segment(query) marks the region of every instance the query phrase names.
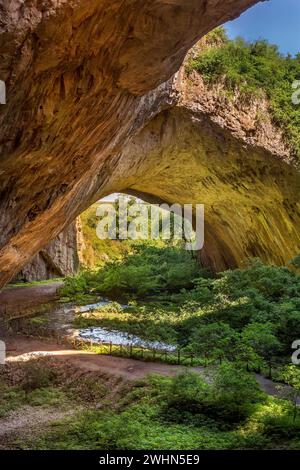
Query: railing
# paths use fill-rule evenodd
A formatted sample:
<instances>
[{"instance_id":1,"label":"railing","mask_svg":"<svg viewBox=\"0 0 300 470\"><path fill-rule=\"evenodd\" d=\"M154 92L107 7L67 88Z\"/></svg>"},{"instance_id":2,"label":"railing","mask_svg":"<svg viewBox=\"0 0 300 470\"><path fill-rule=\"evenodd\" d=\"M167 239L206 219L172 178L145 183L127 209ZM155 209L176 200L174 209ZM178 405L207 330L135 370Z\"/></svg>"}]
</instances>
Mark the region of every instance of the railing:
<instances>
[{"instance_id":1,"label":"railing","mask_svg":"<svg viewBox=\"0 0 300 470\"><path fill-rule=\"evenodd\" d=\"M116 345L111 342L98 342L68 335L56 330L49 330L49 327L34 325L31 332L26 324L26 335L30 337L55 341L59 345L69 346L77 350L84 350L94 352L95 354L129 358L140 360L147 362L157 362L190 367L195 367L199 366L206 367L219 365L226 360L223 356L211 356L208 352L201 355L194 352L187 351L179 347L172 351L139 346L132 343ZM243 361L243 364L247 371L257 372L269 378L273 378L274 369L274 365L271 361L262 366L253 366L250 361Z\"/></svg>"},{"instance_id":2,"label":"railing","mask_svg":"<svg viewBox=\"0 0 300 470\"><path fill-rule=\"evenodd\" d=\"M23 334L30 337L42 339L53 340L59 345L69 346L77 350L85 350L94 352L95 354L129 358L152 362L157 362L180 365L192 367L195 366L204 366L204 367L218 363L222 363L222 357L213 358L208 355L199 356L193 352L189 352L179 347L171 351L166 349L160 349L140 346L132 343L117 345L112 342L106 342L104 341L98 342L68 335L56 330L51 330L46 326L40 326L34 325L31 330L27 323L26 330ZM22 333L22 329L18 322L17 330Z\"/></svg>"}]
</instances>

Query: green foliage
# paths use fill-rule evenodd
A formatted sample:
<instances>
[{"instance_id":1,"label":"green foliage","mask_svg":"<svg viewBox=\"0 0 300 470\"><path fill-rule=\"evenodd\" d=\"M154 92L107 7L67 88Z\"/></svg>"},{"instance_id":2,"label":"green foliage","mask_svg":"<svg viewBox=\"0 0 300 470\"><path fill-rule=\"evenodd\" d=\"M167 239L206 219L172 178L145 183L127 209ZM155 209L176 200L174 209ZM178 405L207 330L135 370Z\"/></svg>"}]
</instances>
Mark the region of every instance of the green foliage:
<instances>
[{"instance_id":1,"label":"green foliage","mask_svg":"<svg viewBox=\"0 0 300 470\"><path fill-rule=\"evenodd\" d=\"M252 410L251 405L259 403L262 398L262 394L255 379L244 370L234 365L226 363L221 366L217 372L213 386L214 406L213 408L216 414L225 421L234 422L241 421L251 414Z\"/></svg>"},{"instance_id":2,"label":"green foliage","mask_svg":"<svg viewBox=\"0 0 300 470\"><path fill-rule=\"evenodd\" d=\"M227 323L221 322L215 322L211 323L203 324L194 329L191 335L189 345L189 349L200 356L207 355L211 357L221 358L230 354L238 340L238 335Z\"/></svg>"},{"instance_id":3,"label":"green foliage","mask_svg":"<svg viewBox=\"0 0 300 470\"><path fill-rule=\"evenodd\" d=\"M293 406L293 420L296 421L298 413L298 400L300 396L300 368L292 365L284 367L282 374L282 377L286 383L290 386L289 392L286 397L292 402Z\"/></svg>"},{"instance_id":4,"label":"green foliage","mask_svg":"<svg viewBox=\"0 0 300 470\"><path fill-rule=\"evenodd\" d=\"M300 337L300 275L284 267L267 266L257 259L249 261L242 269L229 270L221 274L216 278L210 278L187 253L175 248L160 249L156 247L139 245L134 253L125 258L123 262L115 263L96 273L84 275L87 282L84 289L109 294L120 292L126 297L140 295L146 298L132 303L125 311L113 304L87 315L77 316L74 325L78 327L100 326L130 333L145 339L179 345L185 353L193 353L197 356L210 359L236 361L245 367L258 370L274 362L278 365L289 362L292 351L291 344ZM176 272L177 281L176 290L168 272L168 266ZM72 290L72 284L76 279L71 278L70 283L66 282L66 288ZM140 268L147 274L139 278Z\"/></svg>"},{"instance_id":5,"label":"green foliage","mask_svg":"<svg viewBox=\"0 0 300 470\"><path fill-rule=\"evenodd\" d=\"M26 394L35 390L38 389L44 388L49 386L55 375L54 371L46 368L41 367L39 364L31 363L33 362L29 362L24 365L25 377L23 382L22 387Z\"/></svg>"},{"instance_id":6,"label":"green foliage","mask_svg":"<svg viewBox=\"0 0 300 470\"><path fill-rule=\"evenodd\" d=\"M123 241L107 239L102 241L97 235L96 231L97 225L100 219L96 214L97 204L94 204L81 214L80 218L84 240L84 246L82 252L84 267L92 269L96 267L105 265L107 261L120 259L131 250L131 241L129 240Z\"/></svg>"},{"instance_id":7,"label":"green foliage","mask_svg":"<svg viewBox=\"0 0 300 470\"><path fill-rule=\"evenodd\" d=\"M300 107L293 104L291 99L293 91L292 86L293 82L300 79L300 53L295 57L281 55L276 45L270 45L267 41L261 40L249 43L239 38L233 41L227 40L217 43L217 47L210 47L202 52L188 64L188 70L195 70L202 74L206 81L213 82L221 78L225 80L225 86L230 92L238 89L247 96L255 95L263 93L267 95L274 121L281 126L295 153L299 156L300 150Z\"/></svg>"},{"instance_id":8,"label":"green foliage","mask_svg":"<svg viewBox=\"0 0 300 470\"><path fill-rule=\"evenodd\" d=\"M172 379L166 405L165 416L172 421L181 422L189 422L192 414L194 416L202 412L205 404L207 402L211 387L201 378L199 374L186 372Z\"/></svg>"},{"instance_id":9,"label":"green foliage","mask_svg":"<svg viewBox=\"0 0 300 470\"><path fill-rule=\"evenodd\" d=\"M220 366L209 381L205 381L197 373L187 373L180 375L173 379L167 401L165 415L170 419L177 422L194 423L203 422L204 416L210 420L217 421L222 428L227 428L229 424L241 422L249 416L253 410L253 406L261 402L263 396L256 381L250 374L235 366L227 363Z\"/></svg>"},{"instance_id":10,"label":"green foliage","mask_svg":"<svg viewBox=\"0 0 300 470\"><path fill-rule=\"evenodd\" d=\"M219 26L221 27L218 27L213 30L206 35L206 39L209 45L218 45L223 44L228 42L228 37L226 31L226 30L223 26Z\"/></svg>"},{"instance_id":11,"label":"green foliage","mask_svg":"<svg viewBox=\"0 0 300 470\"><path fill-rule=\"evenodd\" d=\"M144 222L150 234L151 228L157 232L158 238L154 244L161 247L176 246L183 243L175 238L175 226L184 222L181 216L175 216L174 212L169 212L159 209L158 211L159 219L152 218L151 205L140 201L133 197L121 196L112 203L116 211L116 239L112 239L108 238L104 240L98 237L97 232L97 228L102 217L97 215L97 210L99 203L94 204L84 212L80 216L82 230L84 238L84 244L82 248L82 258L83 268L93 269L104 266L107 262L121 260L129 254L135 249L136 241L127 238L123 239L122 228L119 223L119 217L120 197L126 202L128 210L127 221L127 230L130 231L130 227L135 224L134 212ZM163 227L165 223L170 230L170 237L167 241L163 239ZM133 214L129 215L131 207ZM139 232L139 222L136 230Z\"/></svg>"},{"instance_id":12,"label":"green foliage","mask_svg":"<svg viewBox=\"0 0 300 470\"><path fill-rule=\"evenodd\" d=\"M168 292L177 291L183 288L189 288L193 286L192 281L194 277L199 276L201 270L196 260L191 258L190 253L177 247L154 244L144 242L142 243L136 243L132 248L132 252L123 257L123 259L118 261L112 261L96 271L83 271L79 276L67 278L64 286L61 290L61 295L69 297L74 295L92 293L96 292L107 295L122 297L144 297L162 292Z\"/></svg>"},{"instance_id":13,"label":"green foliage","mask_svg":"<svg viewBox=\"0 0 300 470\"><path fill-rule=\"evenodd\" d=\"M152 376L143 381L134 383L130 388L124 388L119 398L100 411L87 411L59 423L47 434L31 444L31 448L40 449L104 449L108 450L125 449L237 449L300 448L296 437L299 430L299 422L288 421L288 409L286 403L282 400L267 397L264 393L258 391L256 383L249 374L228 366L220 368L216 376L208 383L198 374L185 373L173 378L156 376ZM278 435L277 431L284 420L287 432Z\"/></svg>"},{"instance_id":14,"label":"green foliage","mask_svg":"<svg viewBox=\"0 0 300 470\"><path fill-rule=\"evenodd\" d=\"M58 372L55 365L41 360L33 366L51 370L53 366L56 373L47 379L48 387L35 388L26 397L22 386L26 377L25 364L20 366L25 375L18 385L1 382L0 405L1 415L24 405L52 407L56 409L67 410L72 409L79 404L84 406L77 413L53 424L47 431L43 429L37 438L35 433L24 434L21 439L16 436L15 445L21 449L104 449L108 450L123 449L243 449L300 448L299 438L300 422L299 417L293 418L293 406L288 401L269 397L259 390L257 384L252 375L237 367L229 364L224 364L215 371L206 376L201 373L191 373L187 371L177 376L169 377L154 375L137 382L125 383L118 381L113 385L109 377L93 377L90 373L73 379ZM295 377L299 380L296 370L291 371L293 385ZM46 383L40 379L38 383ZM67 383L61 387L62 381ZM115 391L112 386L117 386Z\"/></svg>"},{"instance_id":15,"label":"green foliage","mask_svg":"<svg viewBox=\"0 0 300 470\"><path fill-rule=\"evenodd\" d=\"M241 336L241 340L242 344L256 351L258 355L265 359L270 359L278 354L280 350L280 343L274 334L275 327L270 322L266 323L258 323L254 322L248 324L243 330Z\"/></svg>"},{"instance_id":16,"label":"green foliage","mask_svg":"<svg viewBox=\"0 0 300 470\"><path fill-rule=\"evenodd\" d=\"M292 259L290 263L296 270L300 270L300 254L298 254L293 260Z\"/></svg>"}]
</instances>

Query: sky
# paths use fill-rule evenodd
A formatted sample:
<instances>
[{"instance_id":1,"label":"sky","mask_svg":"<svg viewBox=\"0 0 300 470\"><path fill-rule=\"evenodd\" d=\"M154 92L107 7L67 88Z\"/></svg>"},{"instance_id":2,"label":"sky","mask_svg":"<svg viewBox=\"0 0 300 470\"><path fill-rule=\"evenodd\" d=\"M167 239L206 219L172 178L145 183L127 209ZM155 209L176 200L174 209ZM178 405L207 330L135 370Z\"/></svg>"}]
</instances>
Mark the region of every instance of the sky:
<instances>
[{"instance_id":1,"label":"sky","mask_svg":"<svg viewBox=\"0 0 300 470\"><path fill-rule=\"evenodd\" d=\"M230 38L234 38L240 36L250 41L258 39L267 39L270 43L277 44L281 52L295 54L300 52L300 0L269 0L258 4L248 10L237 19L225 25Z\"/></svg>"}]
</instances>

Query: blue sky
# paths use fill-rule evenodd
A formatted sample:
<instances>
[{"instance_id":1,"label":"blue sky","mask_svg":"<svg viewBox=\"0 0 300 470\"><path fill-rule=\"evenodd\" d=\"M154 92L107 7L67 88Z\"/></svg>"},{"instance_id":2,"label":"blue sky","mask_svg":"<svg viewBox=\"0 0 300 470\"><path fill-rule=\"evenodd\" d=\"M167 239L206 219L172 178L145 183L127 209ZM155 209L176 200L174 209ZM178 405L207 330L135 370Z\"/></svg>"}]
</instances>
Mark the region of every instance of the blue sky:
<instances>
[{"instance_id":1,"label":"blue sky","mask_svg":"<svg viewBox=\"0 0 300 470\"><path fill-rule=\"evenodd\" d=\"M241 36L248 40L252 40L264 38L270 42L279 46L281 52L294 54L300 51L300 0L270 0L256 5L247 11L239 18L225 25L230 37L233 38L237 36Z\"/></svg>"}]
</instances>

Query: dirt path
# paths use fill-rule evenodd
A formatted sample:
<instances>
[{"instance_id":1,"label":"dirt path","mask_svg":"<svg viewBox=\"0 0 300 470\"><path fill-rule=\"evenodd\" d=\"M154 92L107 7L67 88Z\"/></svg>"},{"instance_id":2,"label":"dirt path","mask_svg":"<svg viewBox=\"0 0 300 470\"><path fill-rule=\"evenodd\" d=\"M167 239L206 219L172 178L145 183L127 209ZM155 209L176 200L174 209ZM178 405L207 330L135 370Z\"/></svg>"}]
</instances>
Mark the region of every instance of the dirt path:
<instances>
[{"instance_id":1,"label":"dirt path","mask_svg":"<svg viewBox=\"0 0 300 470\"><path fill-rule=\"evenodd\" d=\"M53 407L34 407L29 405L25 405L18 409L9 413L5 418L0 420L0 450L14 450L18 449L18 441L22 443L33 440L39 436L44 432L50 430L54 423L62 421L64 419L72 416L79 412L80 408L72 409L58 410Z\"/></svg>"},{"instance_id":2,"label":"dirt path","mask_svg":"<svg viewBox=\"0 0 300 470\"><path fill-rule=\"evenodd\" d=\"M11 310L14 308L39 305L45 303L55 300L57 297L57 292L58 288L62 286L63 282L52 282L54 283L39 284L28 286L8 287L0 292L0 314L5 314L7 309Z\"/></svg>"},{"instance_id":3,"label":"dirt path","mask_svg":"<svg viewBox=\"0 0 300 470\"><path fill-rule=\"evenodd\" d=\"M53 341L41 340L30 338L19 336L21 337L7 338L6 343L8 351L7 360L9 362L28 360L34 357L50 356L62 361L67 361L77 368L87 372L102 372L121 377L127 380L135 380L143 378L151 373L173 376L186 369L186 367L152 362L145 362L133 359L101 355L86 351L80 351L55 344ZM255 374L256 379L263 391L269 395L281 398L287 395L290 389L287 385L279 385L259 374ZM189 369L205 376L205 367L190 367ZM300 398L296 401L300 407Z\"/></svg>"},{"instance_id":4,"label":"dirt path","mask_svg":"<svg viewBox=\"0 0 300 470\"><path fill-rule=\"evenodd\" d=\"M36 407L27 405L20 408L19 409L8 414L5 418L0 420L1 425L0 432L0 437L15 432L20 432L21 430L26 428L27 432L28 430L33 429L42 425L46 425L62 419L75 413L75 410L56 410L52 407ZM79 410L77 408L76 412Z\"/></svg>"},{"instance_id":5,"label":"dirt path","mask_svg":"<svg viewBox=\"0 0 300 470\"><path fill-rule=\"evenodd\" d=\"M5 339L7 350L7 363L11 364L15 362L26 361L30 360L36 357L50 357L54 358L58 361L66 362L84 373L89 372L101 372L127 380L136 380L144 377L150 373L156 373L164 375L176 375L183 367L157 363L147 363L131 359L108 356L98 355L94 353L85 351L79 351L55 344L52 340L42 340L20 336L15 337L6 337ZM24 442L24 436L29 440L40 434L42 430L46 431L55 421L59 421L79 411L78 407L71 410L54 409L53 407L34 407L28 405L10 413L4 418L0 420L0 449L15 449L19 438ZM117 393L117 388L114 388L110 397L111 401L115 393Z\"/></svg>"},{"instance_id":6,"label":"dirt path","mask_svg":"<svg viewBox=\"0 0 300 470\"><path fill-rule=\"evenodd\" d=\"M151 373L156 373L164 375L174 375L180 371L184 370L184 367L152 362L144 362L132 359L101 355L86 351L80 351L56 344L53 341L41 340L19 336L12 338L6 338L7 356L7 362L25 361L35 357L40 357L45 356L54 357L58 360L67 361L81 370L88 372L104 372L112 375L116 375L128 380L134 380L142 378ZM199 370L204 369L195 367L193 370Z\"/></svg>"}]
</instances>

